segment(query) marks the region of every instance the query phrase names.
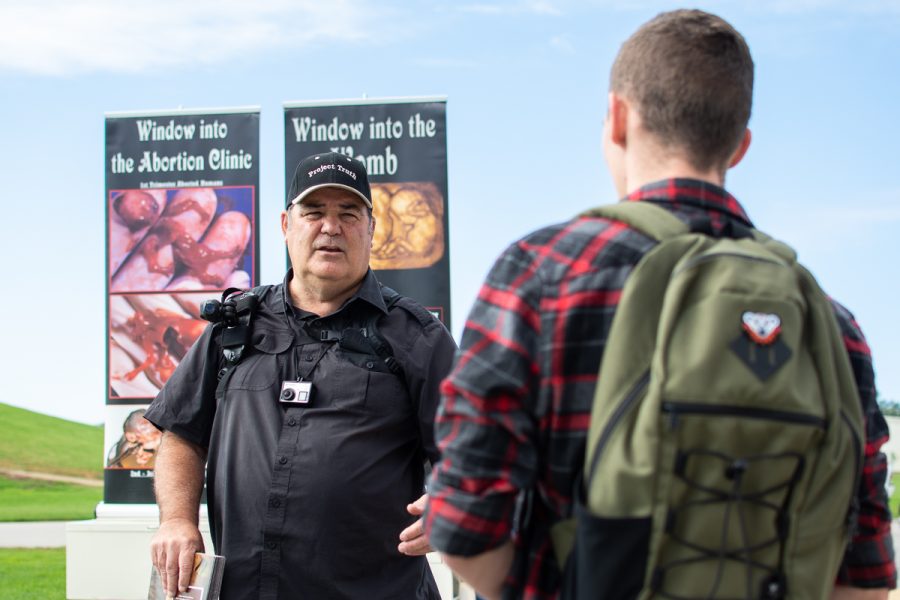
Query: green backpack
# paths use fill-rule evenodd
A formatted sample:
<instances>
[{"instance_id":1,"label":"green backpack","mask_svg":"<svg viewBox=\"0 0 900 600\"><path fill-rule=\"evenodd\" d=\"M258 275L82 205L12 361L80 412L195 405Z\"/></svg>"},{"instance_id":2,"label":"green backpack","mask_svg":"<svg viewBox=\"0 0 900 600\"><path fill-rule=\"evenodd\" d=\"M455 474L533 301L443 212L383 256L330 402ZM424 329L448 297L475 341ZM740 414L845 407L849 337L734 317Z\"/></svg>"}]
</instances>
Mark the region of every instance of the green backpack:
<instances>
[{"instance_id":1,"label":"green backpack","mask_svg":"<svg viewBox=\"0 0 900 600\"><path fill-rule=\"evenodd\" d=\"M717 238L694 232L666 210L646 202L629 202L595 209L584 214L620 220L659 241L628 277L606 344L593 405L584 466L572 519L557 524L551 533L558 560L563 569L562 599L667 598L677 599L821 599L829 596L856 517L856 496L862 461L863 418L854 376L830 302L790 248L754 230L742 227L735 238Z\"/></svg>"}]
</instances>

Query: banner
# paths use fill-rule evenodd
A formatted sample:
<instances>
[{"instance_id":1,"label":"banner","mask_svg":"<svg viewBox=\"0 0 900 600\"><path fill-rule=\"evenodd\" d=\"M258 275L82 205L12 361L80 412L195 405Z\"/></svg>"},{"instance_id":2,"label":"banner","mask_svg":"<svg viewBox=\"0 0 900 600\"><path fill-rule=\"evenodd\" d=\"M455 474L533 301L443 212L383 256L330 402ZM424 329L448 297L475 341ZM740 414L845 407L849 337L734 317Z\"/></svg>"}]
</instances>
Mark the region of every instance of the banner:
<instances>
[{"instance_id":1,"label":"banner","mask_svg":"<svg viewBox=\"0 0 900 600\"><path fill-rule=\"evenodd\" d=\"M446 116L446 98L402 98L395 99L285 103L285 190L289 189L294 172L301 159L317 152L337 151L362 162L366 167L372 189L374 215L376 222L370 264L381 282L422 303L450 328L450 302Z\"/></svg>"},{"instance_id":2,"label":"banner","mask_svg":"<svg viewBox=\"0 0 900 600\"><path fill-rule=\"evenodd\" d=\"M155 455L162 434L143 418L144 410L173 372L178 363L208 323L199 317L199 304L229 287L248 288L258 284L259 109L253 108L130 114L118 113L106 115L106 192L105 196L107 300L107 415L105 427L105 503L153 503L152 479Z\"/></svg>"}]
</instances>

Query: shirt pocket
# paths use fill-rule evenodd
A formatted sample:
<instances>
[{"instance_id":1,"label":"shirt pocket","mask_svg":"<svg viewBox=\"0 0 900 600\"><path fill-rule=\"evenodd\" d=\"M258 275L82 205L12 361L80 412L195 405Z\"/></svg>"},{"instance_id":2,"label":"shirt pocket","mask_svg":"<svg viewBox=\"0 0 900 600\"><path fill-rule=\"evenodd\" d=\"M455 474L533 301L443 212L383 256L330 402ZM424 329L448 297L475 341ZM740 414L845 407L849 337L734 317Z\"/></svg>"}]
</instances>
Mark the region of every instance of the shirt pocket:
<instances>
[{"instance_id":1,"label":"shirt pocket","mask_svg":"<svg viewBox=\"0 0 900 600\"><path fill-rule=\"evenodd\" d=\"M251 342L245 350L245 354L241 360L235 368L227 387L229 390L266 391L282 381L281 373L281 358L293 346L293 333L286 330L277 331L267 330L259 330L252 333Z\"/></svg>"},{"instance_id":2,"label":"shirt pocket","mask_svg":"<svg viewBox=\"0 0 900 600\"><path fill-rule=\"evenodd\" d=\"M392 373L380 371L379 357L373 356L363 360L348 360L344 357L329 366L333 373L327 378L334 381L333 394L331 405L336 407L356 409L367 412L378 412L402 410L409 406L406 390L400 378Z\"/></svg>"},{"instance_id":3,"label":"shirt pocket","mask_svg":"<svg viewBox=\"0 0 900 600\"><path fill-rule=\"evenodd\" d=\"M407 389L402 378L395 374L369 368L368 373L369 386L368 405L372 411L389 411L393 413L397 413L408 410L410 406L410 401Z\"/></svg>"}]
</instances>

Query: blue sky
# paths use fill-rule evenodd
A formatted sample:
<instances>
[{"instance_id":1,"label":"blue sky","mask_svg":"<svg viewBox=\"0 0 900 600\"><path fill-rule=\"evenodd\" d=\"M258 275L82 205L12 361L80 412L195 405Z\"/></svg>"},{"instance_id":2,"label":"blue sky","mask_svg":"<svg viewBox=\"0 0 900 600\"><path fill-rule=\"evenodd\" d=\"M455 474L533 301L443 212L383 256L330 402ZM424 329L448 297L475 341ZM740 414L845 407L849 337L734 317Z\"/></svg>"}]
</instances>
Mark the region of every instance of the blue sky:
<instances>
[{"instance_id":1,"label":"blue sky","mask_svg":"<svg viewBox=\"0 0 900 600\"><path fill-rule=\"evenodd\" d=\"M261 281L273 283L282 277L284 256L278 221L283 195L283 102L342 98L446 95L448 99L449 202L453 332L457 338L480 283L498 253L517 238L546 223L564 220L586 207L617 199L602 159L600 139L609 67L620 44L637 26L660 11L680 7L670 2L556 1L272 1L116 2L112 0L0 0L0 136L5 213L0 223L5 291L0 302L2 384L0 401L88 423L104 421L104 118L105 112L249 106L261 108ZM758 0L696 3L730 20L747 38L757 66L750 153L728 176L727 187L741 200L759 228L792 243L826 289L855 312L875 353L876 379L883 397L900 400L900 321L897 316L900 204L897 151L900 86L900 0Z\"/></svg>"}]
</instances>

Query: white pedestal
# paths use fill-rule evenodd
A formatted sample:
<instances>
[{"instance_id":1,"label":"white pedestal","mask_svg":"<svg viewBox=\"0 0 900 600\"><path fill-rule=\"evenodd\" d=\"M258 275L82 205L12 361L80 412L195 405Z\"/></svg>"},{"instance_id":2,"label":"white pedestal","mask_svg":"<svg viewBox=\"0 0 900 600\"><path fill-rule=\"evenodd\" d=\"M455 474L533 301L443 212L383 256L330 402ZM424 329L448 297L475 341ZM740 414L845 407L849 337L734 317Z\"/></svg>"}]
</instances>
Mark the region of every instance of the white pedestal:
<instances>
[{"instance_id":1,"label":"white pedestal","mask_svg":"<svg viewBox=\"0 0 900 600\"><path fill-rule=\"evenodd\" d=\"M66 524L66 597L70 600L146 600L152 564L150 558L150 541L158 526L158 507L154 504L139 505L113 504L109 505L101 503L96 510L97 518L93 520L70 522ZM200 520L204 542L208 548L212 548L204 507Z\"/></svg>"},{"instance_id":2,"label":"white pedestal","mask_svg":"<svg viewBox=\"0 0 900 600\"><path fill-rule=\"evenodd\" d=\"M108 505L101 503L96 509L97 519L66 523L66 596L68 600L146 600L151 570L150 541L158 526L158 509L156 505L132 505L116 504ZM437 553L430 553L428 560L443 600L467 600L475 597L456 582L452 573L441 560ZM201 507L200 526L206 548L212 551L205 505Z\"/></svg>"}]
</instances>

